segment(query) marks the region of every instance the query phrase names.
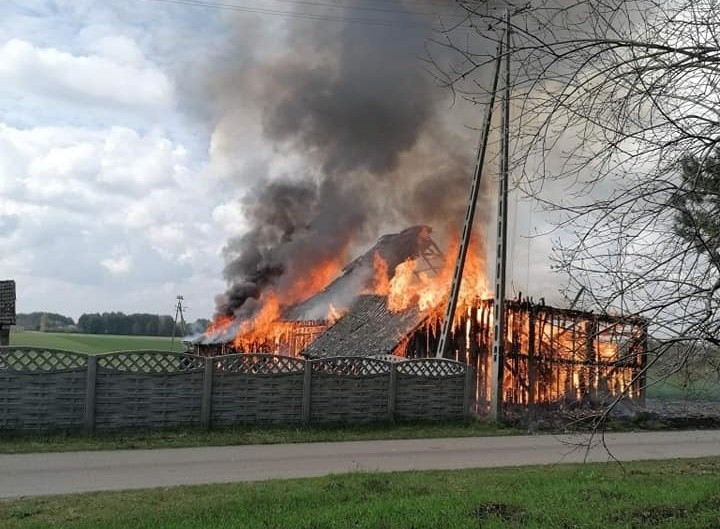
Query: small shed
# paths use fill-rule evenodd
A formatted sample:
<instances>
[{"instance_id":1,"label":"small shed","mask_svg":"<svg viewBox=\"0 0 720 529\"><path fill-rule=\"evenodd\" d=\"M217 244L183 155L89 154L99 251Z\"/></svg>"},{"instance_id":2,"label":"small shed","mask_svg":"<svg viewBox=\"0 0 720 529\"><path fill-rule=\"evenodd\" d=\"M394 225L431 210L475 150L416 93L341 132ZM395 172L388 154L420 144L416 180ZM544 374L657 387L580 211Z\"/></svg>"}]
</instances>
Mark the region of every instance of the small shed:
<instances>
[{"instance_id":1,"label":"small shed","mask_svg":"<svg viewBox=\"0 0 720 529\"><path fill-rule=\"evenodd\" d=\"M9 345L9 338L10 326L16 324L16 311L15 307L16 297L16 292L15 281L11 280L2 280L0 283L0 346L5 345Z\"/></svg>"}]
</instances>

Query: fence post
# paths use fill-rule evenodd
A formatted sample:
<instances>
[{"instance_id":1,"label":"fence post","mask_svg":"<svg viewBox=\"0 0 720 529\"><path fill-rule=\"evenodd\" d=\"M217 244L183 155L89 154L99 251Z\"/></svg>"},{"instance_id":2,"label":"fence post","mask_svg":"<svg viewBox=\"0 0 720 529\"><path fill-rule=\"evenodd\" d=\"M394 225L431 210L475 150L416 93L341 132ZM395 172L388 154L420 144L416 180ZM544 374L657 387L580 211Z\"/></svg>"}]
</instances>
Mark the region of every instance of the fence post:
<instances>
[{"instance_id":1,"label":"fence post","mask_svg":"<svg viewBox=\"0 0 720 529\"><path fill-rule=\"evenodd\" d=\"M388 412L389 420L393 422L395 421L396 406L397 396L397 364L393 362L390 366L389 376L390 375L388 391L389 392L388 399Z\"/></svg>"},{"instance_id":2,"label":"fence post","mask_svg":"<svg viewBox=\"0 0 720 529\"><path fill-rule=\"evenodd\" d=\"M464 380L463 409L463 415L466 419L472 417L472 408L474 389L474 384L475 380L473 366L469 365L465 365L466 370Z\"/></svg>"},{"instance_id":3,"label":"fence post","mask_svg":"<svg viewBox=\"0 0 720 529\"><path fill-rule=\"evenodd\" d=\"M201 400L201 427L205 429L210 429L211 423L212 390L213 380L213 375L214 357L206 357L205 360L202 395Z\"/></svg>"},{"instance_id":4,"label":"fence post","mask_svg":"<svg viewBox=\"0 0 720 529\"><path fill-rule=\"evenodd\" d=\"M302 423L306 425L310 424L311 414L311 403L312 381L312 361L306 358L304 368L303 394L302 407Z\"/></svg>"},{"instance_id":5,"label":"fence post","mask_svg":"<svg viewBox=\"0 0 720 529\"><path fill-rule=\"evenodd\" d=\"M87 433L92 433L95 428L95 412L96 390L97 357L93 355L88 355L86 363L86 394L85 405L84 428Z\"/></svg>"}]
</instances>

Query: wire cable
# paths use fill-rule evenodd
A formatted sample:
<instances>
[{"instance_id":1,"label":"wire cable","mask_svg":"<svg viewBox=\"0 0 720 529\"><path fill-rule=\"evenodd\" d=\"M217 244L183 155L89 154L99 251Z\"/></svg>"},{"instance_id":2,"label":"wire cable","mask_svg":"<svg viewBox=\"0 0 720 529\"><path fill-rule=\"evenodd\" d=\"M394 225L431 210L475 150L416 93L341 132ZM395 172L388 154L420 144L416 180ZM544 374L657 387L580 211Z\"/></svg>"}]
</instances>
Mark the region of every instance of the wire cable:
<instances>
[{"instance_id":1,"label":"wire cable","mask_svg":"<svg viewBox=\"0 0 720 529\"><path fill-rule=\"evenodd\" d=\"M392 28L424 28L424 24L418 23L384 20L376 18L363 18L324 14L293 11L286 11L259 7L241 6L234 4L211 2L203 0L142 0L142 1L168 4L183 5L221 10L225 10L264 15L279 16L290 18L353 23ZM400 13L409 13L407 12L397 11Z\"/></svg>"}]
</instances>

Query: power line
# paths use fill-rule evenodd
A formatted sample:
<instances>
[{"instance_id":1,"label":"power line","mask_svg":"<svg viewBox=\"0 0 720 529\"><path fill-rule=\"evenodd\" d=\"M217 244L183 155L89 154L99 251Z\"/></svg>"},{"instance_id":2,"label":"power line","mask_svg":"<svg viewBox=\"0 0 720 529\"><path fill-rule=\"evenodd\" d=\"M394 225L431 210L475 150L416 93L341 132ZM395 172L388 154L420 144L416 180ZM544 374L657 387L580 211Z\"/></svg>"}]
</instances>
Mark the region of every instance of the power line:
<instances>
[{"instance_id":1,"label":"power line","mask_svg":"<svg viewBox=\"0 0 720 529\"><path fill-rule=\"evenodd\" d=\"M442 13L437 11L416 11L405 9L391 9L384 7L378 7L330 3L313 0L265 0L265 1L286 3L300 5L305 5L322 7L346 10L359 10L386 13L425 15L453 15L457 16L457 11L453 12ZM430 2L426 4L418 4L418 8L425 5L429 6L449 7L447 3ZM390 2L381 2L387 5L391 3L399 5L391 0Z\"/></svg>"},{"instance_id":2,"label":"power line","mask_svg":"<svg viewBox=\"0 0 720 529\"><path fill-rule=\"evenodd\" d=\"M142 0L168 4L183 5L221 10L276 16L281 16L291 18L364 24L382 27L397 28L420 28L425 26L422 24L416 23L366 18L349 17L340 15L333 15L313 13L306 13L295 11L286 11L257 7L241 6L234 4L221 3L202 0ZM397 11L397 13L409 13L407 12Z\"/></svg>"}]
</instances>

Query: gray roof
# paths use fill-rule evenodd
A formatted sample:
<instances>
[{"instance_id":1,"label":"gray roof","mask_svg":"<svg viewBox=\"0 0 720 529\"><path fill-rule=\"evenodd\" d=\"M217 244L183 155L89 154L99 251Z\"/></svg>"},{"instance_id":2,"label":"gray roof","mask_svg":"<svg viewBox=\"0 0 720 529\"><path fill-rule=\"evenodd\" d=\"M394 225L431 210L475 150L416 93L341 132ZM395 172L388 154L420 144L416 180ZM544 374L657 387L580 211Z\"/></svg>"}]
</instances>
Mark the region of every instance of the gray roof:
<instances>
[{"instance_id":1,"label":"gray roof","mask_svg":"<svg viewBox=\"0 0 720 529\"><path fill-rule=\"evenodd\" d=\"M15 282L11 280L0 281L0 324L10 325L15 324L16 320L15 304L16 298L16 291Z\"/></svg>"},{"instance_id":2,"label":"gray roof","mask_svg":"<svg viewBox=\"0 0 720 529\"><path fill-rule=\"evenodd\" d=\"M385 297L373 295L364 295L359 297L348 312L304 350L302 354L309 358L316 358L336 356L375 356L392 354L402 340L420 325L428 315L414 308L398 313L388 312Z\"/></svg>"}]
</instances>

